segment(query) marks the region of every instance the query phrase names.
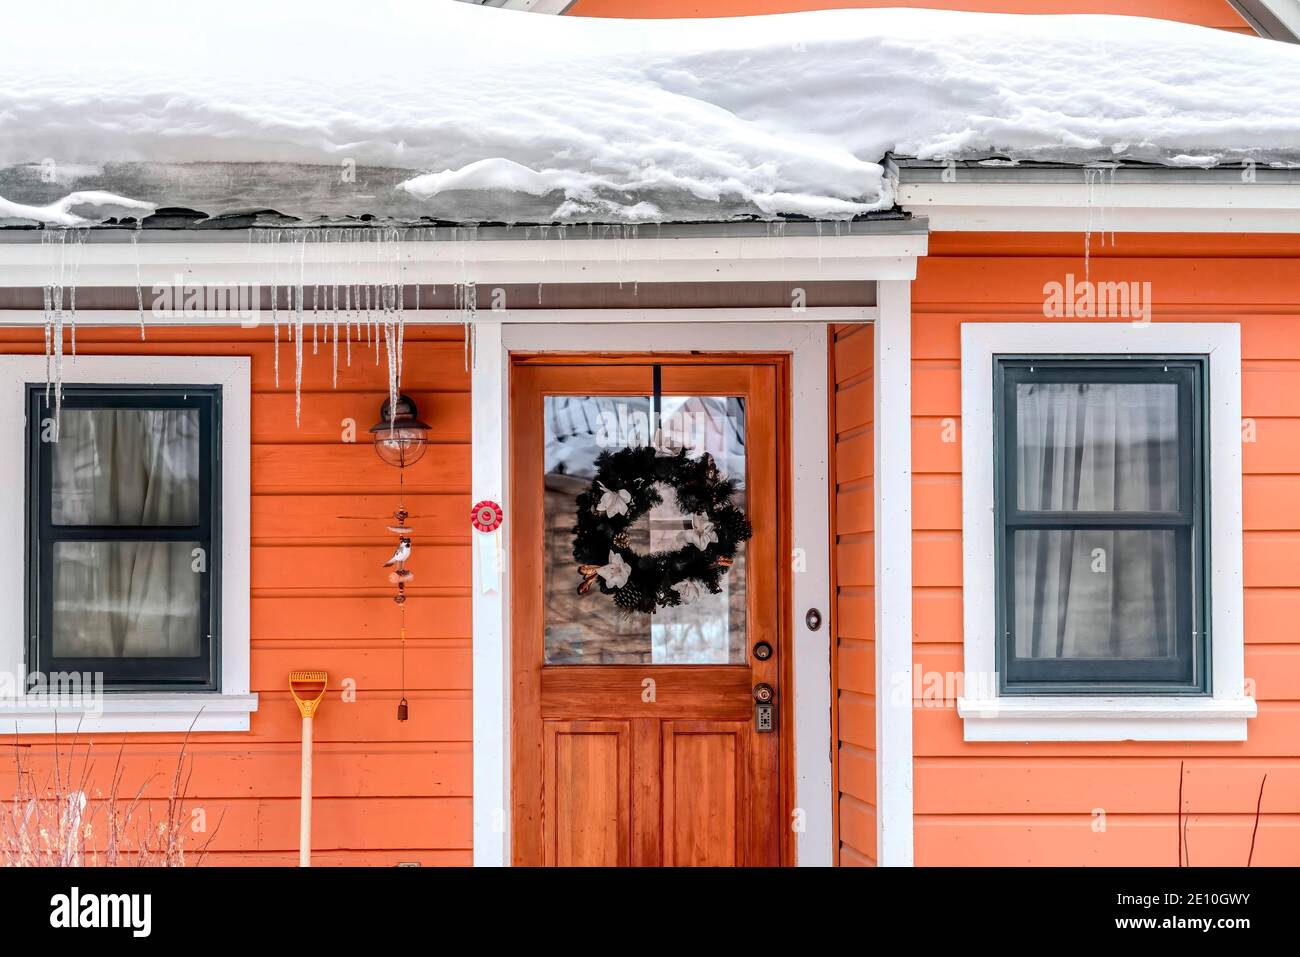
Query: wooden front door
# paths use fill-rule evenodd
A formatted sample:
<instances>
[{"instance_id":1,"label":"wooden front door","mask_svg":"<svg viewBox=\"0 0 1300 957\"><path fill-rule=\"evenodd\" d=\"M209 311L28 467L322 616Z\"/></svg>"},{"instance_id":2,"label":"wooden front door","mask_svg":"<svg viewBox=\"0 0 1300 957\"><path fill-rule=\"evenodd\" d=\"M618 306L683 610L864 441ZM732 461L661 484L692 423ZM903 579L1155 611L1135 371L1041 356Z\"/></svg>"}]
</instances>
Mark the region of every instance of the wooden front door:
<instances>
[{"instance_id":1,"label":"wooden front door","mask_svg":"<svg viewBox=\"0 0 1300 957\"><path fill-rule=\"evenodd\" d=\"M517 865L777 865L787 860L783 735L784 616L783 503L779 484L784 360L603 356L517 358L511 384L512 477L512 858ZM734 502L743 507L754 531L720 581L721 593L692 594L686 603L648 613L626 611L598 587L579 592L583 577L572 554L578 495L592 486L599 451L649 445L657 420L668 445L711 456L720 473L735 482ZM630 557L681 547L693 525L666 487L662 502L627 530ZM757 727L756 687L772 688L771 730Z\"/></svg>"}]
</instances>

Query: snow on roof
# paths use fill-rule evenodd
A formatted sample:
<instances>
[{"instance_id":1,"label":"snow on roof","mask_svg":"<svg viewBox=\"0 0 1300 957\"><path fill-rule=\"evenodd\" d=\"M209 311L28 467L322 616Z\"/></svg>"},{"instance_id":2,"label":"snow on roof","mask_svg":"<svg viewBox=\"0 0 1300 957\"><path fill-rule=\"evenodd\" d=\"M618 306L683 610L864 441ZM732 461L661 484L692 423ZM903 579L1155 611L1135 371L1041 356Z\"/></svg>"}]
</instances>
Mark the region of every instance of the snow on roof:
<instances>
[{"instance_id":1,"label":"snow on roof","mask_svg":"<svg viewBox=\"0 0 1300 957\"><path fill-rule=\"evenodd\" d=\"M8 8L0 54L0 220L76 224L83 216L138 215L139 203L193 207L212 214L262 207L304 218L370 215L463 222L659 222L792 217L843 220L893 206L880 162L887 152L933 159L995 154L1017 159L1082 163L1118 159L1178 166L1300 162L1300 47L1172 22L1112 16L1016 16L917 10L840 10L733 19L635 21L542 16L438 0L142 2L125 5L65 0Z\"/></svg>"}]
</instances>

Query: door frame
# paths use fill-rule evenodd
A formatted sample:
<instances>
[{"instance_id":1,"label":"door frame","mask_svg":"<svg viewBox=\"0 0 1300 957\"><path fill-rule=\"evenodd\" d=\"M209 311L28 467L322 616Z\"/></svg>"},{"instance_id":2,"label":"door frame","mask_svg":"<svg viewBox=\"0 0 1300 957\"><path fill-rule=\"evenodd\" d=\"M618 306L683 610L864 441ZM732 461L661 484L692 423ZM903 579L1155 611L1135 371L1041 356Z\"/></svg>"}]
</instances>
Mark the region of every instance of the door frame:
<instances>
[{"instance_id":1,"label":"door frame","mask_svg":"<svg viewBox=\"0 0 1300 957\"><path fill-rule=\"evenodd\" d=\"M652 352L784 353L790 355L788 463L791 547L802 549L804 571L791 575L791 610L819 608L824 622L817 632L808 631L799 613L791 614L788 662L792 670L790 795L787 806L800 814L802 830L793 831L793 859L798 865L827 866L834 862L834 812L831 752L830 594L827 327L821 323L678 323L516 324L493 322L483 315L473 328L473 487L475 498L494 498L506 510L498 544L480 535L473 550L474 676L474 862L480 865L509 865L511 858L510 732L512 715L509 593L510 449L509 397L511 353Z\"/></svg>"}]
</instances>

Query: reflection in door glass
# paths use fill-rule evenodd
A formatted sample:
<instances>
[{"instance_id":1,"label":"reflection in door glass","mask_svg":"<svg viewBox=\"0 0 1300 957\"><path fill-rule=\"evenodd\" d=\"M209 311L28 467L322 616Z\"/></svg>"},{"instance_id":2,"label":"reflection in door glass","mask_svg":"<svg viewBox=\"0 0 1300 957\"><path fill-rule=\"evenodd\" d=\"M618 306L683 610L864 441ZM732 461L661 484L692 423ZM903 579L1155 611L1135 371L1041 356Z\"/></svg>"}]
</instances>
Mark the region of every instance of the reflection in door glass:
<instances>
[{"instance_id":1,"label":"reflection in door glass","mask_svg":"<svg viewBox=\"0 0 1300 957\"><path fill-rule=\"evenodd\" d=\"M659 609L654 615L631 613L617 607L610 596L592 588L585 596L576 591L581 579L572 552L577 498L594 480L596 455L605 450L649 445L653 435L650 397L547 396L544 405L544 663L553 664L726 664L746 661L746 551L743 545L722 583L721 594L705 594L688 604ZM734 504L746 509L744 400L736 397L662 397L662 428L666 444L712 455L720 472L735 482ZM682 515L671 489L662 489L664 502L631 526L629 546L639 555L682 547L684 533L691 528L690 516Z\"/></svg>"}]
</instances>

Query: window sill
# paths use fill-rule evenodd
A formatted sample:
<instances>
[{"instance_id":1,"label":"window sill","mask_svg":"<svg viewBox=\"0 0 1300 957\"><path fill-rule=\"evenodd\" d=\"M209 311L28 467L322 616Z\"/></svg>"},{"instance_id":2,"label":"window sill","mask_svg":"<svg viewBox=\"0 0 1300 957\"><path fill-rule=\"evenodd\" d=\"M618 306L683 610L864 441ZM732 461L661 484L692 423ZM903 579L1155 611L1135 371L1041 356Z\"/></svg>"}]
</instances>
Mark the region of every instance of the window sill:
<instances>
[{"instance_id":1,"label":"window sill","mask_svg":"<svg viewBox=\"0 0 1300 957\"><path fill-rule=\"evenodd\" d=\"M56 696L54 700L35 695L20 699L0 699L0 732L27 734L76 734L135 732L236 732L249 730L251 713L258 708L258 694L170 693L105 695L85 702Z\"/></svg>"},{"instance_id":2,"label":"window sill","mask_svg":"<svg viewBox=\"0 0 1300 957\"><path fill-rule=\"evenodd\" d=\"M956 707L964 722L964 740L969 742L1010 741L1230 741L1247 740L1247 720L1257 715L1256 701L1250 698L1160 697L1116 697L1030 696L1022 697L979 698L959 697Z\"/></svg>"}]
</instances>

